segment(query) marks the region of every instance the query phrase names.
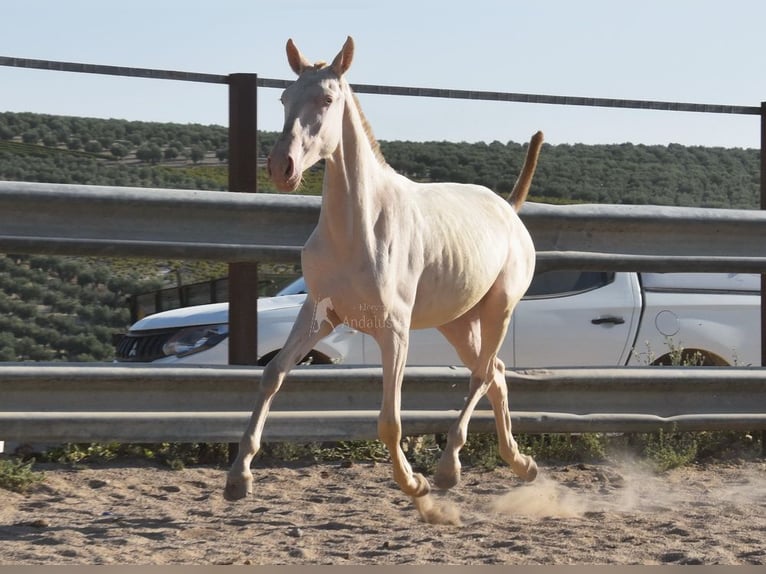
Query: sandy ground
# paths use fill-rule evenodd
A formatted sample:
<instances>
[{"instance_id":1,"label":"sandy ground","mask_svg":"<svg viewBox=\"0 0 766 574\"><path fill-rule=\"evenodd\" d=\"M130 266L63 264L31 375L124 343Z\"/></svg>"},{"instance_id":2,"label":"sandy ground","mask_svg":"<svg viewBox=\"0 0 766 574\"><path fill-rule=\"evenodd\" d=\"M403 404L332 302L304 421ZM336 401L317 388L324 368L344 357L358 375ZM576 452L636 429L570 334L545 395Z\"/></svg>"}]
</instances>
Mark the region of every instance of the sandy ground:
<instances>
[{"instance_id":1,"label":"sandy ground","mask_svg":"<svg viewBox=\"0 0 766 574\"><path fill-rule=\"evenodd\" d=\"M506 466L489 472L465 468L461 485L438 496L439 503L460 513L461 526L434 526L421 522L411 502L400 494L385 463L290 465L255 469L257 495L234 504L221 497L225 470L205 467L175 471L138 462L118 462L77 470L58 465L37 465L45 474L45 481L24 495L0 490L0 564L254 564L762 564L766 563L766 462L687 467L656 476L627 466L605 465L542 466L538 481L527 485L518 481Z\"/></svg>"}]
</instances>

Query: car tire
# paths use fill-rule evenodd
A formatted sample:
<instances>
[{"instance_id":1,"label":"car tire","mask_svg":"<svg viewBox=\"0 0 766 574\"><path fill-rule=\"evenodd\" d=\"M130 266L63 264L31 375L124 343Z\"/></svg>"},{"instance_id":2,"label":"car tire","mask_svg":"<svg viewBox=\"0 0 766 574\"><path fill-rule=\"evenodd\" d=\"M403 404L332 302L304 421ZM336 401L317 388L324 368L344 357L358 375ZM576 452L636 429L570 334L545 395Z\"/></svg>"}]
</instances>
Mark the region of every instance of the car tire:
<instances>
[{"instance_id":1,"label":"car tire","mask_svg":"<svg viewBox=\"0 0 766 574\"><path fill-rule=\"evenodd\" d=\"M324 354L316 350L312 350L297 364L302 365L318 365L333 364L332 360ZM258 366L266 366L277 354L280 350L275 350L261 357L258 361Z\"/></svg>"}]
</instances>

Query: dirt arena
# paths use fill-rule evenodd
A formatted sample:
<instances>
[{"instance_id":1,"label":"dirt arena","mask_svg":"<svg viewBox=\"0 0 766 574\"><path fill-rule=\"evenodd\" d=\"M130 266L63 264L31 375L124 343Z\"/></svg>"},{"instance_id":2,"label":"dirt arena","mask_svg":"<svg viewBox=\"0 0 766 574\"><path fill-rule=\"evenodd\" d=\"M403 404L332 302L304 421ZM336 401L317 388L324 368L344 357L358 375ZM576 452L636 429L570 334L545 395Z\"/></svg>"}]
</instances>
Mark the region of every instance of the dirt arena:
<instances>
[{"instance_id":1,"label":"dirt arena","mask_svg":"<svg viewBox=\"0 0 766 574\"><path fill-rule=\"evenodd\" d=\"M175 471L134 461L103 464L82 470L44 463L34 468L45 473L45 481L24 494L0 490L0 565L174 564L407 564L411 565L546 564L766 564L766 462L687 467L656 476L625 465L587 465L543 466L535 484L520 483L506 466L487 472L464 468L463 482L448 493L438 494L438 502L460 513L461 526L434 526L421 523L410 501L402 496L391 479L388 463L292 465L254 469L256 496L237 503L226 502L221 495L226 470L203 467Z\"/></svg>"}]
</instances>

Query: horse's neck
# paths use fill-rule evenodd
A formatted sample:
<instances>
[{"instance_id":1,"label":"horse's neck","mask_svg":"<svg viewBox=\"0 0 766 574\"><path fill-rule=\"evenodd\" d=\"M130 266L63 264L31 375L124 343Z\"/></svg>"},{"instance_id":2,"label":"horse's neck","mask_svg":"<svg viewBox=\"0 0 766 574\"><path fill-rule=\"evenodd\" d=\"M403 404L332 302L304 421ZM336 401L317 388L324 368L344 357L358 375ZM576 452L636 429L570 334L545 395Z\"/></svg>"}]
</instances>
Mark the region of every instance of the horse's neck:
<instances>
[{"instance_id":1,"label":"horse's neck","mask_svg":"<svg viewBox=\"0 0 766 574\"><path fill-rule=\"evenodd\" d=\"M379 193L383 183L390 179L394 172L380 161L365 129L364 122L349 89L343 119L342 134L339 146L326 162L323 188L322 211L319 224L323 227L323 233L340 247L366 246L372 248L375 240L373 227L380 207Z\"/></svg>"}]
</instances>

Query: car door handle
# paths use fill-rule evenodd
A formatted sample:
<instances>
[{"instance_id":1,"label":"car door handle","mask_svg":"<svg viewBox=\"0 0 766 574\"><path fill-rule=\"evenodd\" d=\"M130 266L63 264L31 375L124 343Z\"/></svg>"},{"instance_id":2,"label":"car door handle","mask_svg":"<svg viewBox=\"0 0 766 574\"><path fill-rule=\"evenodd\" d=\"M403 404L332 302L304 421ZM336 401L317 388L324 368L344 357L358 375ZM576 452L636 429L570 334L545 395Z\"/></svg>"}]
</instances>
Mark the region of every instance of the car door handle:
<instances>
[{"instance_id":1,"label":"car door handle","mask_svg":"<svg viewBox=\"0 0 766 574\"><path fill-rule=\"evenodd\" d=\"M601 317L595 318L591 320L591 323L595 325L610 324L624 324L625 322L624 318L616 316L605 316Z\"/></svg>"}]
</instances>

